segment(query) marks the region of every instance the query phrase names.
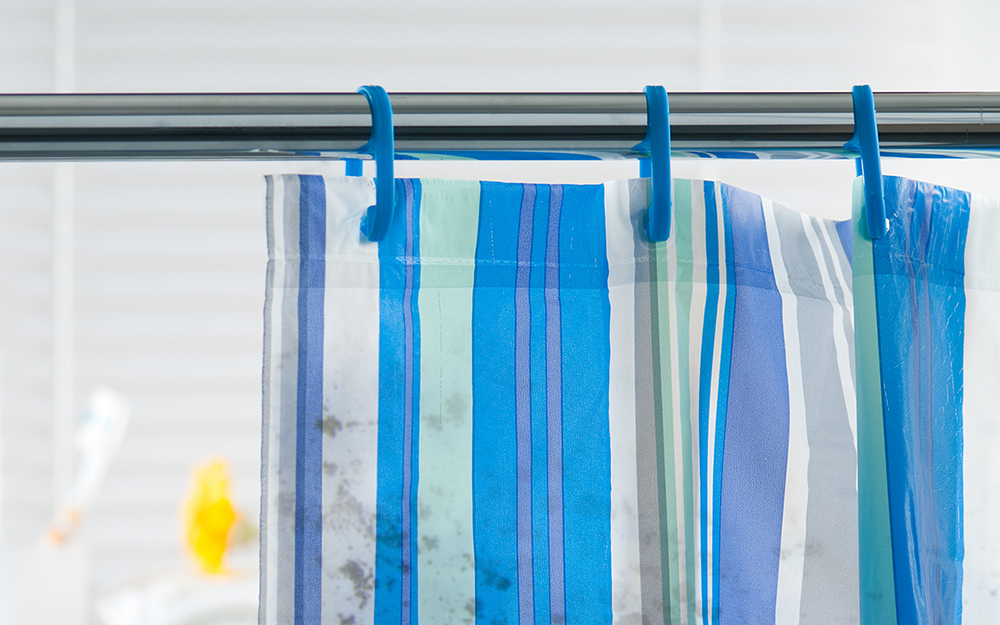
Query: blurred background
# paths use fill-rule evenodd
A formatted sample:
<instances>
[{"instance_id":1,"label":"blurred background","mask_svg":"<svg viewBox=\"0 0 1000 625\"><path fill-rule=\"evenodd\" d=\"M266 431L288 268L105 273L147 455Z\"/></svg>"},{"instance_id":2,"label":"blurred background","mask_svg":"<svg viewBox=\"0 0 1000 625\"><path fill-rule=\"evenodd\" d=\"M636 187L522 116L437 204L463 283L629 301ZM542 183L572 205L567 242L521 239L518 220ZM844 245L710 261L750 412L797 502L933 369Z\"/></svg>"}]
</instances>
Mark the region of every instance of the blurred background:
<instances>
[{"instance_id":1,"label":"blurred background","mask_svg":"<svg viewBox=\"0 0 1000 625\"><path fill-rule=\"evenodd\" d=\"M284 172L342 174L342 163L0 163L0 619L20 623L254 623L256 598L256 530L259 524L262 323L266 259L263 174ZM847 91L865 82L877 91L999 90L1000 4L989 0L507 0L503 3L450 0L344 2L337 0L0 0L0 92L342 92L377 83L392 91L640 91L646 84L662 84L670 91ZM804 212L841 219L849 217L852 161L755 162L678 161L675 176L722 179ZM536 181L592 182L638 175L636 162L501 163L398 162L397 175ZM884 171L1000 196L1000 161L885 161ZM196 556L192 529L209 527L229 547L217 571Z\"/></svg>"}]
</instances>

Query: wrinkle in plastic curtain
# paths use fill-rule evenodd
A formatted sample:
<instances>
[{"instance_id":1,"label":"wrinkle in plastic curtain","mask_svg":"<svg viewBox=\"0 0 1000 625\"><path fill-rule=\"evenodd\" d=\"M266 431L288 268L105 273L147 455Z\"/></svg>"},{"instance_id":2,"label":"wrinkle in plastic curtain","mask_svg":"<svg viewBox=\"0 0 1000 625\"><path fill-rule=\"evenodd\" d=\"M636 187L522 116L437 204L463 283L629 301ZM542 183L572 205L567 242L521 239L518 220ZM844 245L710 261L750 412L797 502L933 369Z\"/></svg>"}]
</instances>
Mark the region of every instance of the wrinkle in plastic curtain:
<instances>
[{"instance_id":1,"label":"wrinkle in plastic curtain","mask_svg":"<svg viewBox=\"0 0 1000 625\"><path fill-rule=\"evenodd\" d=\"M861 186L855 188L854 266L858 348L859 444L859 483L862 623L923 624L994 623L1000 619L1000 497L996 496L1000 473L1000 244L1000 201L941 186L887 176L885 187L889 233L873 242L863 235L864 200Z\"/></svg>"},{"instance_id":2,"label":"wrinkle in plastic curtain","mask_svg":"<svg viewBox=\"0 0 1000 625\"><path fill-rule=\"evenodd\" d=\"M854 344L850 226L802 215L722 183L676 180L673 234L666 243L652 244L643 236L649 181L618 181L599 185L545 185L398 179L397 217L387 238L377 245L360 240L360 219L375 197L371 179L284 175L268 177L268 284L265 327L261 621L268 624L617 623L857 623L859 607Z\"/></svg>"}]
</instances>

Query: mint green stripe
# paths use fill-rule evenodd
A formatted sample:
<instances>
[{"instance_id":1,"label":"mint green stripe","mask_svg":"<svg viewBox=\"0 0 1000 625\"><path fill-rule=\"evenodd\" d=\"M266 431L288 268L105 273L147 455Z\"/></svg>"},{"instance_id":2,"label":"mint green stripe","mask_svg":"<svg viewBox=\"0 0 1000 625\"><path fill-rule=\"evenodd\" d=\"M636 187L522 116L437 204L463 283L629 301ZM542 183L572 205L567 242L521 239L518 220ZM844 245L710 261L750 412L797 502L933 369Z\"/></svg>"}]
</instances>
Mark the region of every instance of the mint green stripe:
<instances>
[{"instance_id":1,"label":"mint green stripe","mask_svg":"<svg viewBox=\"0 0 1000 625\"><path fill-rule=\"evenodd\" d=\"M479 210L480 183L472 181L446 181L423 180L420 214L421 252L421 287L418 299L421 329L421 366L418 513L418 622L430 624L472 622L475 611L475 578L473 562L472 436L472 293Z\"/></svg>"},{"instance_id":2,"label":"mint green stripe","mask_svg":"<svg viewBox=\"0 0 1000 625\"><path fill-rule=\"evenodd\" d=\"M678 346L679 413L673 415L673 419L680 419L682 446L683 488L684 510L678 512L683 514L685 531L685 565L688 623L696 623L695 554L694 530L696 522L693 501L693 484L690 415L689 329L692 298L692 201L690 180L674 180L674 225L672 237L675 241L677 262L676 275L676 301L671 302L671 312L677 316ZM679 575L674 577L676 586L679 581ZM679 610L679 584L677 605ZM679 612L675 622L679 622Z\"/></svg>"},{"instance_id":3,"label":"mint green stripe","mask_svg":"<svg viewBox=\"0 0 1000 625\"><path fill-rule=\"evenodd\" d=\"M661 596L666 613L672 614L676 606L673 589L677 588L676 543L677 531L675 493L674 483L671 370L669 323L670 312L667 306L667 280L666 243L653 243L649 247L650 273L650 315L653 375L653 402L655 434L660 443L656 446L658 474L657 479L659 534L660 538Z\"/></svg>"},{"instance_id":4,"label":"mint green stripe","mask_svg":"<svg viewBox=\"0 0 1000 625\"><path fill-rule=\"evenodd\" d=\"M853 287L855 311L855 342L857 390L858 490L861 620L865 624L895 624L897 620L895 605L894 579L889 518L880 370L872 243L867 237L864 221L864 190L862 181L859 177L855 182L853 198Z\"/></svg>"},{"instance_id":5,"label":"mint green stripe","mask_svg":"<svg viewBox=\"0 0 1000 625\"><path fill-rule=\"evenodd\" d=\"M658 243L654 258L657 280L656 296L657 318L653 320L659 327L658 334L661 358L660 375L660 387L662 391L662 410L656 415L661 433L662 457L660 466L664 483L663 495L664 500L661 506L661 558L669 572L669 578L664 575L664 581L669 581L669 587L665 589L664 601L669 607L670 623L679 622L680 614L680 581L678 533L678 520L676 474L676 460L674 430L673 395L670 324L670 319L673 315L672 303L669 292L669 264L666 249L668 243Z\"/></svg>"}]
</instances>

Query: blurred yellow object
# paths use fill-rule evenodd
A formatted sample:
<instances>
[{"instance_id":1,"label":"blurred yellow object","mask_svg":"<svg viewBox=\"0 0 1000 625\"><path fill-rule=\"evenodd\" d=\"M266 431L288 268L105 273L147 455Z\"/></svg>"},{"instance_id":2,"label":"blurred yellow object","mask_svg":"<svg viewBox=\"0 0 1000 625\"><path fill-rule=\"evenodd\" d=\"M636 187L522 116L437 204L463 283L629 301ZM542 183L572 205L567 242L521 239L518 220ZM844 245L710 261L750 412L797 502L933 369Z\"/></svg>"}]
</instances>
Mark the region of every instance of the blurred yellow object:
<instances>
[{"instance_id":1,"label":"blurred yellow object","mask_svg":"<svg viewBox=\"0 0 1000 625\"><path fill-rule=\"evenodd\" d=\"M185 506L185 530L187 543L195 556L203 572L213 574L224 573L223 560L227 545L230 530L236 518L237 514L232 505L229 481L229 472L225 461L221 459L213 459L195 468L193 485Z\"/></svg>"}]
</instances>

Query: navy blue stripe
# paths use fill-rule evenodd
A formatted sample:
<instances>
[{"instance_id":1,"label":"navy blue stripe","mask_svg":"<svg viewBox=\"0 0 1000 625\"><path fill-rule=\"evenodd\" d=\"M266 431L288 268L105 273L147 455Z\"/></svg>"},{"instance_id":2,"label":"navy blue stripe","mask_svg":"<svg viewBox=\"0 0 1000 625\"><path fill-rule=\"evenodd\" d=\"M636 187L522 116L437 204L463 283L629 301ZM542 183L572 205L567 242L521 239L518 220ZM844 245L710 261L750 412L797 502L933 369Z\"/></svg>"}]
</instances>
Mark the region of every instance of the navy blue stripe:
<instances>
[{"instance_id":1,"label":"navy blue stripe","mask_svg":"<svg viewBox=\"0 0 1000 625\"><path fill-rule=\"evenodd\" d=\"M903 623L959 623L961 618L963 540L962 509L962 364L964 360L964 256L970 209L968 193L892 177L885 179L886 205L890 220L889 234L873 242L889 502L898 622Z\"/></svg>"},{"instance_id":2,"label":"navy blue stripe","mask_svg":"<svg viewBox=\"0 0 1000 625\"><path fill-rule=\"evenodd\" d=\"M295 625L318 623L321 617L322 545L322 481L323 353L325 274L326 199L323 179L319 176L300 176L300 258L298 304L298 331L297 446L295 520Z\"/></svg>"},{"instance_id":3,"label":"navy blue stripe","mask_svg":"<svg viewBox=\"0 0 1000 625\"><path fill-rule=\"evenodd\" d=\"M517 568L517 479L515 369L515 293L519 218L523 189L521 185L483 182L481 186L472 315L473 451L473 508L476 602L475 611L477 623L515 623L518 617Z\"/></svg>"},{"instance_id":4,"label":"navy blue stripe","mask_svg":"<svg viewBox=\"0 0 1000 625\"><path fill-rule=\"evenodd\" d=\"M851 220L835 222L835 228L849 264L853 264L852 250L853 242L852 231L851 233L852 224Z\"/></svg>"},{"instance_id":5,"label":"navy blue stripe","mask_svg":"<svg viewBox=\"0 0 1000 625\"><path fill-rule=\"evenodd\" d=\"M414 603L416 564L416 528L417 456L419 393L419 321L416 292L419 286L418 244L419 208L419 184L398 180L396 184L397 204L404 207L402 218L393 221L385 238L379 244L380 300L379 359L379 397L376 541L375 623L416 623Z\"/></svg>"},{"instance_id":6,"label":"navy blue stripe","mask_svg":"<svg viewBox=\"0 0 1000 625\"><path fill-rule=\"evenodd\" d=\"M726 248L726 279L727 287L723 312L722 337L720 355L715 437L714 443L713 492L713 520L716 530L713 534L713 593L712 598L713 622L718 622L720 617L720 587L721 535L722 481L725 462L725 447L731 362L732 356L734 310L737 293L734 262L734 237L730 214L730 204L726 195L722 197L722 206L718 206L723 224L723 235ZM743 208L737 204L735 210Z\"/></svg>"},{"instance_id":7,"label":"navy blue stripe","mask_svg":"<svg viewBox=\"0 0 1000 625\"><path fill-rule=\"evenodd\" d=\"M611 495L609 413L610 343L610 302L607 287L608 274L603 185L575 186L562 186L561 222L559 227L562 393L563 505L566 622L576 624L606 624L612 621L610 551L610 533Z\"/></svg>"},{"instance_id":8,"label":"navy blue stripe","mask_svg":"<svg viewBox=\"0 0 1000 625\"><path fill-rule=\"evenodd\" d=\"M708 486L710 482L708 473L709 419L712 374L714 365L713 358L719 295L718 213L713 182L705 181L703 187L705 210L706 276L706 299L703 323L698 395L701 511L701 568L703 621L707 624L715 622L709 618L712 605L708 600L709 576L707 530L709 526L708 511Z\"/></svg>"},{"instance_id":9,"label":"navy blue stripe","mask_svg":"<svg viewBox=\"0 0 1000 625\"><path fill-rule=\"evenodd\" d=\"M530 299L531 313L531 383L532 489L534 613L535 624L550 623L548 504L549 494L547 477L548 473L546 329L546 313L544 296L546 239L548 234L550 190L549 185L537 185L534 210Z\"/></svg>"},{"instance_id":10,"label":"navy blue stripe","mask_svg":"<svg viewBox=\"0 0 1000 625\"><path fill-rule=\"evenodd\" d=\"M731 353L728 386L728 407L726 412L719 526L720 544L717 550L719 615L721 624L774 623L788 446L789 406L781 298L774 279L763 212L759 197L724 184L723 191L731 222L732 268L735 278L735 303L732 316Z\"/></svg>"}]
</instances>

